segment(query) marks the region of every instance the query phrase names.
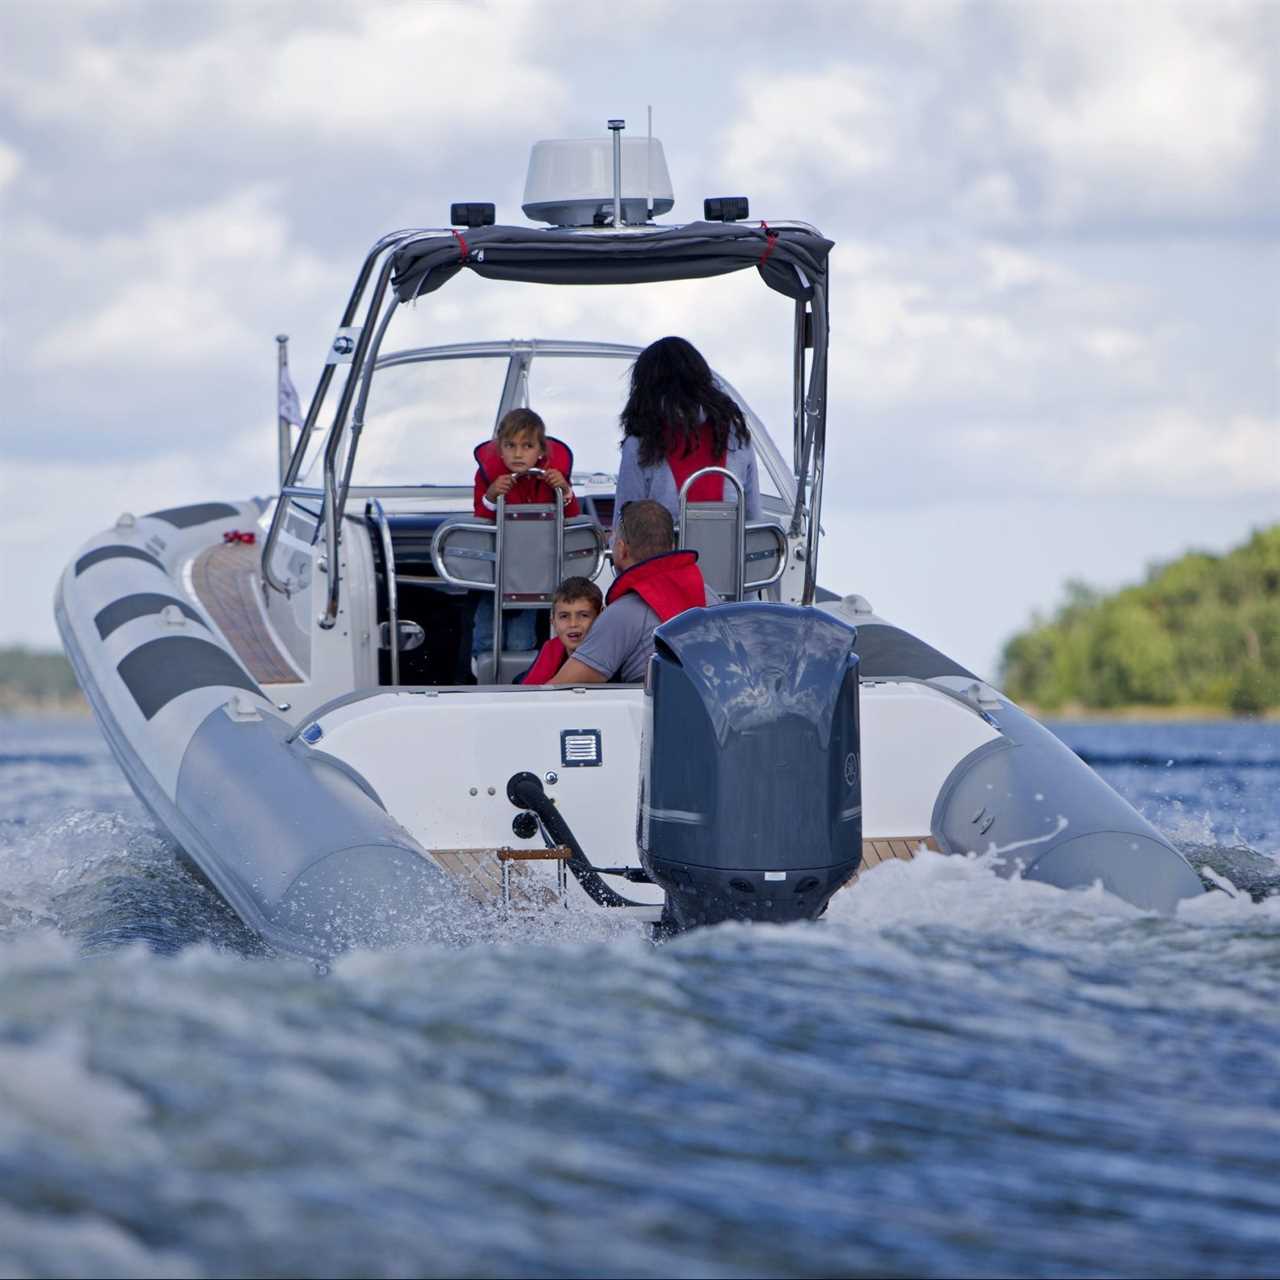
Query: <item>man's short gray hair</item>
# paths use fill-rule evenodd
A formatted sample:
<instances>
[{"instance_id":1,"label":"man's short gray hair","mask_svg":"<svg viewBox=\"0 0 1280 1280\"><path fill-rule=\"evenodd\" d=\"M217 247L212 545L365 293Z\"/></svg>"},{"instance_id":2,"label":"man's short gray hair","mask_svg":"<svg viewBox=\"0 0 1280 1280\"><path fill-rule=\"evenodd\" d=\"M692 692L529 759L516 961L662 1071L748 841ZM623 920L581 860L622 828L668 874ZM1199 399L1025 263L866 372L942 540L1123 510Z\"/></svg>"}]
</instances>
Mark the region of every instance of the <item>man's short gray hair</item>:
<instances>
[{"instance_id":1,"label":"man's short gray hair","mask_svg":"<svg viewBox=\"0 0 1280 1280\"><path fill-rule=\"evenodd\" d=\"M663 504L651 499L641 499L629 502L624 506L617 524L617 532L626 543L634 560L638 561L675 550L674 522L671 513Z\"/></svg>"}]
</instances>

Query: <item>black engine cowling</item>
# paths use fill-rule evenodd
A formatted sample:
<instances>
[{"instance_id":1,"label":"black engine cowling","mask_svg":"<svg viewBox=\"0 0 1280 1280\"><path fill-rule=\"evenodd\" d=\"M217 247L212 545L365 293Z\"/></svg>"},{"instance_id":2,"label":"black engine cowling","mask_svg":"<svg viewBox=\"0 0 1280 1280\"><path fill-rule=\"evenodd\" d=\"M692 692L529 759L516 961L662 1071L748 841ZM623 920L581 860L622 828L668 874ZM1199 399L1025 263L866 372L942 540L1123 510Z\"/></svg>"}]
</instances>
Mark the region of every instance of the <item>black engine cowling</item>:
<instances>
[{"instance_id":1,"label":"black engine cowling","mask_svg":"<svg viewBox=\"0 0 1280 1280\"><path fill-rule=\"evenodd\" d=\"M855 873L861 861L861 787L857 660L854 629L817 610L770 603L745 603L689 611L658 627L647 689L638 841L643 868L667 893L666 923L676 929L733 919L784 922L817 917L833 893Z\"/></svg>"}]
</instances>

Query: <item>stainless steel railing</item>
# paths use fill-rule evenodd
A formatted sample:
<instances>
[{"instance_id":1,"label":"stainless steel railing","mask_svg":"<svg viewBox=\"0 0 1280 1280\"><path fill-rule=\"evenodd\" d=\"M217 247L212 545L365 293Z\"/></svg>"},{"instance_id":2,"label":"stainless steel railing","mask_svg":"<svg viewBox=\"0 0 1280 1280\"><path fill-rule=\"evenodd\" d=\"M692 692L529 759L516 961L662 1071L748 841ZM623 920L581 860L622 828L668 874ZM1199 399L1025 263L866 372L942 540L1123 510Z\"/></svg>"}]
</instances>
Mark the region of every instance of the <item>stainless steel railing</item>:
<instances>
[{"instance_id":1,"label":"stainless steel railing","mask_svg":"<svg viewBox=\"0 0 1280 1280\"><path fill-rule=\"evenodd\" d=\"M505 495L499 495L496 506L495 537L493 667L495 683L501 683L502 624L505 589L505 570L503 553L505 518ZM557 585L563 580L564 536L564 497L560 489L555 489L555 544L556 566L555 581ZM542 475L542 468L530 468L523 474Z\"/></svg>"},{"instance_id":2,"label":"stainless steel railing","mask_svg":"<svg viewBox=\"0 0 1280 1280\"><path fill-rule=\"evenodd\" d=\"M677 547L684 549L687 525L686 514L689 491L695 482L706 476L719 475L732 483L737 492L735 532L735 553L733 559L734 567L735 599L741 601L745 592L746 516L745 488L740 478L727 468L715 466L703 468L691 474L681 487L679 493L679 504L680 526Z\"/></svg>"},{"instance_id":3,"label":"stainless steel railing","mask_svg":"<svg viewBox=\"0 0 1280 1280\"><path fill-rule=\"evenodd\" d=\"M386 515L381 503L377 497L367 500L366 512L371 513L378 527L382 549L387 592L390 665L390 681L393 687L399 685L399 660L400 646L398 602L394 548Z\"/></svg>"}]
</instances>

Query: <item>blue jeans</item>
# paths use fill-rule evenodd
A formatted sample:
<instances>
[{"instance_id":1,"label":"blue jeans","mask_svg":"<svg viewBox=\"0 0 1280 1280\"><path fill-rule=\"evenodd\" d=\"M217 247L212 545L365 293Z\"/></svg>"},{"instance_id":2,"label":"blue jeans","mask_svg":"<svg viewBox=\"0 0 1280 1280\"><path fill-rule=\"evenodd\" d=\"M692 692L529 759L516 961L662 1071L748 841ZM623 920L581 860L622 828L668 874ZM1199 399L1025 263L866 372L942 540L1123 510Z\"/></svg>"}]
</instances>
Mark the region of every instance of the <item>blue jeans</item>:
<instances>
[{"instance_id":1,"label":"blue jeans","mask_svg":"<svg viewBox=\"0 0 1280 1280\"><path fill-rule=\"evenodd\" d=\"M505 612L503 623L503 649L510 651L532 651L537 648L536 637L537 610L518 610ZM482 595L475 612L472 645L472 656L481 656L492 652L494 641L494 600L492 594Z\"/></svg>"}]
</instances>

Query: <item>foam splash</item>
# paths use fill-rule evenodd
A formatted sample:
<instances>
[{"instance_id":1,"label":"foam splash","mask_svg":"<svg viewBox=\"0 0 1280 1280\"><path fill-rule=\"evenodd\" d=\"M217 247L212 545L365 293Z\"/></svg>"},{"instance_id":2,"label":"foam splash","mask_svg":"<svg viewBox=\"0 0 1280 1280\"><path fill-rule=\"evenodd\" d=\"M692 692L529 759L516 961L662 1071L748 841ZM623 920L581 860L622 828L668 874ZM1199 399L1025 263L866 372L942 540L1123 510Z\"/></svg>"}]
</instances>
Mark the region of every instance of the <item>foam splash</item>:
<instances>
[{"instance_id":1,"label":"foam splash","mask_svg":"<svg viewBox=\"0 0 1280 1280\"><path fill-rule=\"evenodd\" d=\"M0 941L30 930L52 929L79 940L86 952L115 947L140 938L159 951L172 951L205 938L242 951L262 950L261 945L210 886L188 872L173 845L146 822L115 812L73 809L40 826L11 828L0 846Z\"/></svg>"}]
</instances>

